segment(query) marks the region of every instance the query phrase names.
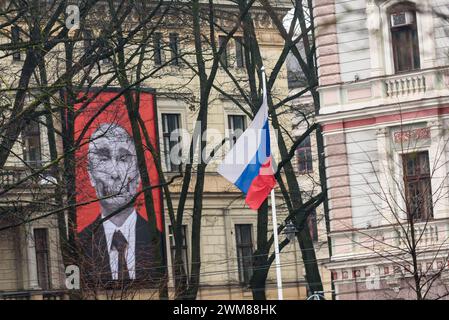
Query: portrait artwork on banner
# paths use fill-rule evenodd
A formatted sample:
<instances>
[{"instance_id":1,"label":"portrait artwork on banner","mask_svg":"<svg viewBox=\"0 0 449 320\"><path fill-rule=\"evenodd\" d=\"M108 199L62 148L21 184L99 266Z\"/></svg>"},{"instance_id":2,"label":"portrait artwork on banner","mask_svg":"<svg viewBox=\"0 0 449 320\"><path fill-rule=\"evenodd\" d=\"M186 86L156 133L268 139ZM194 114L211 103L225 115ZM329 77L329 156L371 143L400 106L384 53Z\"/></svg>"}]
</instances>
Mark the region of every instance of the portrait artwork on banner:
<instances>
[{"instance_id":1,"label":"portrait artwork on banner","mask_svg":"<svg viewBox=\"0 0 449 320\"><path fill-rule=\"evenodd\" d=\"M137 284L142 287L149 288L158 284L158 274L160 263L160 247L155 247L151 230L148 220L149 215L155 215L158 237L162 232L162 200L160 187L152 189L154 208L146 208L142 188L136 152L136 143L133 138L132 130L123 96L117 99L118 91L112 90L98 94L94 91L87 94L88 98L93 99L86 106L84 101L74 108L80 112L75 121L75 142L81 136L81 145L76 152L76 191L78 244L81 253L80 262L83 285L101 289L125 284ZM140 92L140 102L139 111L153 147L157 151L157 137L156 114L153 94L149 92ZM151 185L159 185L159 177L151 154L141 131L145 153L146 165ZM115 100L108 106L101 110L110 100Z\"/></svg>"}]
</instances>

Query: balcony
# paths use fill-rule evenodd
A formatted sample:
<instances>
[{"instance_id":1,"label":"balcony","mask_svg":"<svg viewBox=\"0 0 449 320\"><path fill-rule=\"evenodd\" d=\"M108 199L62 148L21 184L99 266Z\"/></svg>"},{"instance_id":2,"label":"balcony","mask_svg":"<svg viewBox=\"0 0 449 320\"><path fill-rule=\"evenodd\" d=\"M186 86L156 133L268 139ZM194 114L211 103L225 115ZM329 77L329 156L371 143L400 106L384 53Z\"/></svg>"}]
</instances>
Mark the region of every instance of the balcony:
<instances>
[{"instance_id":1,"label":"balcony","mask_svg":"<svg viewBox=\"0 0 449 320\"><path fill-rule=\"evenodd\" d=\"M427 88L426 83L426 77L420 73L416 75L409 75L387 78L389 79L384 80L385 88L385 92L387 97L400 97L417 95L425 93Z\"/></svg>"},{"instance_id":2,"label":"balcony","mask_svg":"<svg viewBox=\"0 0 449 320\"><path fill-rule=\"evenodd\" d=\"M66 292L62 291L57 291L51 290L53 291L28 291L6 292L0 292L0 300L62 300L66 299Z\"/></svg>"},{"instance_id":3,"label":"balcony","mask_svg":"<svg viewBox=\"0 0 449 320\"><path fill-rule=\"evenodd\" d=\"M334 248L332 260L337 261L344 261L356 258L360 259L374 257L379 257L379 253L385 255L389 254L393 255L404 254L403 248L407 253L409 242L411 239L411 234L406 222L401 226L396 224L392 225L382 225L378 227L355 229L334 233L332 234ZM441 218L424 222L416 222L414 226L415 230L415 239L419 252L423 253L433 249L438 248L443 252L449 249L449 228L449 218Z\"/></svg>"},{"instance_id":4,"label":"balcony","mask_svg":"<svg viewBox=\"0 0 449 320\"><path fill-rule=\"evenodd\" d=\"M46 170L38 174L33 174L33 171L30 169L22 167L6 167L0 170L0 191L8 187L12 187L23 181L20 185L21 188L27 188L25 187L35 186L52 185L52 183L55 183L55 178L51 176L49 170Z\"/></svg>"},{"instance_id":5,"label":"balcony","mask_svg":"<svg viewBox=\"0 0 449 320\"><path fill-rule=\"evenodd\" d=\"M381 112L388 112L392 110L392 105L397 107L398 110L405 110L412 108L442 104L449 101L449 67L439 67L441 68L424 69L411 72L376 77L348 82L335 85L324 86L319 88L322 104L319 122L326 122L334 120L339 120L353 116L366 116L368 111L373 114Z\"/></svg>"},{"instance_id":6,"label":"balcony","mask_svg":"<svg viewBox=\"0 0 449 320\"><path fill-rule=\"evenodd\" d=\"M444 245L447 239L447 234L444 224L439 224L431 221L427 224L423 223L419 223L415 225L415 234L418 244L418 248L423 248L432 247L440 245ZM407 244L403 241L411 236L406 234L405 234L404 230L399 230L396 234L396 246L403 246ZM443 239L443 241L440 240Z\"/></svg>"}]
</instances>

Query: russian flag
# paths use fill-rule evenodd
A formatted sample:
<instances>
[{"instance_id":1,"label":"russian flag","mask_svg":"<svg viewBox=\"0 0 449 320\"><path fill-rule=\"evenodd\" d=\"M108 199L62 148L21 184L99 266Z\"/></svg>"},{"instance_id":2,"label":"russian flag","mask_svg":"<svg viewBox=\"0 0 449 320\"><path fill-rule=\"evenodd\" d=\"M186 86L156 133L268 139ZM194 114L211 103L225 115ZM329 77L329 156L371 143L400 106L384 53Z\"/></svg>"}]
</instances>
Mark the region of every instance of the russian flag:
<instances>
[{"instance_id":1,"label":"russian flag","mask_svg":"<svg viewBox=\"0 0 449 320\"><path fill-rule=\"evenodd\" d=\"M268 121L268 107L266 94L264 94L263 103L258 112L249 126L238 139L219 167L218 172L242 191L246 196L245 201L251 209L257 210L270 193L276 184L273 170L270 143L270 137Z\"/></svg>"}]
</instances>

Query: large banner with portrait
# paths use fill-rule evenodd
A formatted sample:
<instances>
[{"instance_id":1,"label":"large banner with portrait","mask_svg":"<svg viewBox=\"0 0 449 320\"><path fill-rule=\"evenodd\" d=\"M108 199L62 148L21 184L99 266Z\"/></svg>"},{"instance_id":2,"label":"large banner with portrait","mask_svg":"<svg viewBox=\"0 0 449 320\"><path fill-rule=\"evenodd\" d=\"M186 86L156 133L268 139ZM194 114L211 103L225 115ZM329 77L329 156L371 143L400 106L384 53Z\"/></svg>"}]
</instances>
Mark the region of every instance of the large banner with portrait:
<instances>
[{"instance_id":1,"label":"large banner with portrait","mask_svg":"<svg viewBox=\"0 0 449 320\"><path fill-rule=\"evenodd\" d=\"M124 97L120 95L119 88L99 91L92 90L81 95L75 110L78 114L75 121L75 141L79 140L80 146L76 152L76 191L78 243L80 250L80 266L84 286L91 286L95 289L108 288L117 284L138 284L144 287L151 287L158 284L158 273L161 261L161 246L155 247L154 236L161 236L163 229L161 188L150 189L151 201L145 201L136 151L136 143L141 143L144 149L147 170L151 187L159 184L159 176L145 136L150 140L153 150L158 153L157 124L157 113L155 109L154 94L148 91L133 92L134 97L139 103L140 118L146 130L140 130L142 142L134 139ZM156 228L151 228L147 217L156 218ZM152 208L147 208L145 203L153 203Z\"/></svg>"}]
</instances>

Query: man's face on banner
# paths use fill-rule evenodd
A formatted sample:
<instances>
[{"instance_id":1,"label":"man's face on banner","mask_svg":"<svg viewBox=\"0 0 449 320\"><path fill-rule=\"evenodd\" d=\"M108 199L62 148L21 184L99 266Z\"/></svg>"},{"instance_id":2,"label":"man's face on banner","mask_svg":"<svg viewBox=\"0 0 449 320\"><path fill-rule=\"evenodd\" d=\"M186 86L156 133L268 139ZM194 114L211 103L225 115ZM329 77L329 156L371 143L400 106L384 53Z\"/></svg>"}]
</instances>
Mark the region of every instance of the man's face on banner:
<instances>
[{"instance_id":1,"label":"man's face on banner","mask_svg":"<svg viewBox=\"0 0 449 320\"><path fill-rule=\"evenodd\" d=\"M137 162L135 146L132 139L125 129L116 124L102 124L92 135L89 143L88 162L88 171L91 182L96 191L97 198L101 199L100 203L103 209L103 214L107 215L124 206L131 201L136 194L140 181L140 177Z\"/></svg>"}]
</instances>

